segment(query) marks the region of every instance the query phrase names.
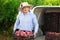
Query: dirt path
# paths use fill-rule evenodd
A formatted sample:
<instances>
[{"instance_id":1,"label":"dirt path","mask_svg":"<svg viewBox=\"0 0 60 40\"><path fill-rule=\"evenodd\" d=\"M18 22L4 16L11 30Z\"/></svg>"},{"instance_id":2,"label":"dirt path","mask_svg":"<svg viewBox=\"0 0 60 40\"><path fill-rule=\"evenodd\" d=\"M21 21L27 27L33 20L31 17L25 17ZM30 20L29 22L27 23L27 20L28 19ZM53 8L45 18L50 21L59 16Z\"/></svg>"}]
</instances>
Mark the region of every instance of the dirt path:
<instances>
[{"instance_id":1,"label":"dirt path","mask_svg":"<svg viewBox=\"0 0 60 40\"><path fill-rule=\"evenodd\" d=\"M45 40L45 36L39 36L41 37L38 37L34 40Z\"/></svg>"},{"instance_id":2,"label":"dirt path","mask_svg":"<svg viewBox=\"0 0 60 40\"><path fill-rule=\"evenodd\" d=\"M7 37L6 36L0 35L0 40L7 40Z\"/></svg>"}]
</instances>

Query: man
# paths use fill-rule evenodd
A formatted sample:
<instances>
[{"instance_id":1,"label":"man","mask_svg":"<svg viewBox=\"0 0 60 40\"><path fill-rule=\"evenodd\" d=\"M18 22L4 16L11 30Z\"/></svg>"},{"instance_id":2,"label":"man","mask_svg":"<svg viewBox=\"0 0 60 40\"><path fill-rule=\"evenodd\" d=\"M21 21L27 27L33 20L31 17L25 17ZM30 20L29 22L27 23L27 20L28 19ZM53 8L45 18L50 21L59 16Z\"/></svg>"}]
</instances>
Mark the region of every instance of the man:
<instances>
[{"instance_id":1,"label":"man","mask_svg":"<svg viewBox=\"0 0 60 40\"><path fill-rule=\"evenodd\" d=\"M38 30L38 22L36 17L35 14L31 13L30 11L31 5L26 2L24 2L20 4L19 13L17 17L17 19L14 26L14 33L16 29L27 31L33 32L32 31L34 26L34 37L36 37L36 34Z\"/></svg>"}]
</instances>

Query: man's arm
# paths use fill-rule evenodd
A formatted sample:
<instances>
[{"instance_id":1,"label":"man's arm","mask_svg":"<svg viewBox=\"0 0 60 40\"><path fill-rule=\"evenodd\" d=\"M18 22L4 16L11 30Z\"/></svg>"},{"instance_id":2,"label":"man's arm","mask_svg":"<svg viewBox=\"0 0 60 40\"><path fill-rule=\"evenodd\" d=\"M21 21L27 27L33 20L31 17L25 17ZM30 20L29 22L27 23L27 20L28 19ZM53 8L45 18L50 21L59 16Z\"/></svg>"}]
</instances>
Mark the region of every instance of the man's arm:
<instances>
[{"instance_id":1,"label":"man's arm","mask_svg":"<svg viewBox=\"0 0 60 40\"><path fill-rule=\"evenodd\" d=\"M18 18L17 19L14 25L14 33L17 28L20 22Z\"/></svg>"},{"instance_id":2,"label":"man's arm","mask_svg":"<svg viewBox=\"0 0 60 40\"><path fill-rule=\"evenodd\" d=\"M39 28L38 21L35 15L33 15L33 21L34 29L34 33L35 35L38 31L38 26Z\"/></svg>"},{"instance_id":3,"label":"man's arm","mask_svg":"<svg viewBox=\"0 0 60 40\"><path fill-rule=\"evenodd\" d=\"M19 18L20 14L20 11L19 14L17 16L16 23L15 21L14 28L14 32L16 30L20 22Z\"/></svg>"}]
</instances>

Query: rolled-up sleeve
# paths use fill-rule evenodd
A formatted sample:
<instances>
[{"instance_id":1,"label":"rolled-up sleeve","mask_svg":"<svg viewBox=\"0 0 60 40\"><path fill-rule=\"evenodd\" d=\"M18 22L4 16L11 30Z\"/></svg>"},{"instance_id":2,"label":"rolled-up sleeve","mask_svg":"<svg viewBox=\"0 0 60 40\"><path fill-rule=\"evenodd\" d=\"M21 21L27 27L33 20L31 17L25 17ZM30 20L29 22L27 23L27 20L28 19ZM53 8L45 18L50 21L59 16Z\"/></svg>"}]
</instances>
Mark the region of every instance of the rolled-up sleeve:
<instances>
[{"instance_id":1,"label":"rolled-up sleeve","mask_svg":"<svg viewBox=\"0 0 60 40\"><path fill-rule=\"evenodd\" d=\"M35 15L33 15L33 20L34 28L34 32L37 33L38 31L38 26L39 28L38 21Z\"/></svg>"}]
</instances>

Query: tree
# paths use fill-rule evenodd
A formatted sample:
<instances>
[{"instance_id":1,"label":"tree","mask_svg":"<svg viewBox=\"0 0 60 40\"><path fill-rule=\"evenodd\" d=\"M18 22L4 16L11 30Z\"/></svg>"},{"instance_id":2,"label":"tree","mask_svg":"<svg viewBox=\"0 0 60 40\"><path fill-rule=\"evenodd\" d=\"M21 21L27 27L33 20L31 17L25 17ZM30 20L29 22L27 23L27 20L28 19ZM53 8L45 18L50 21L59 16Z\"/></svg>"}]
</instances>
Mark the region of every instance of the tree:
<instances>
[{"instance_id":1,"label":"tree","mask_svg":"<svg viewBox=\"0 0 60 40\"><path fill-rule=\"evenodd\" d=\"M45 0L44 5L55 6L56 6L60 5L60 0Z\"/></svg>"}]
</instances>

